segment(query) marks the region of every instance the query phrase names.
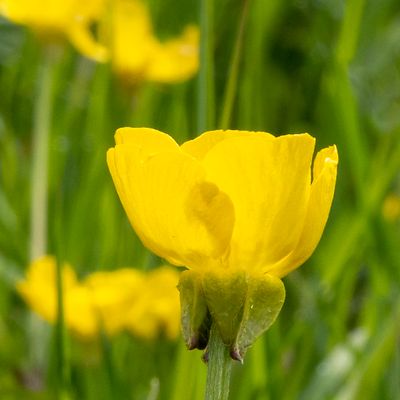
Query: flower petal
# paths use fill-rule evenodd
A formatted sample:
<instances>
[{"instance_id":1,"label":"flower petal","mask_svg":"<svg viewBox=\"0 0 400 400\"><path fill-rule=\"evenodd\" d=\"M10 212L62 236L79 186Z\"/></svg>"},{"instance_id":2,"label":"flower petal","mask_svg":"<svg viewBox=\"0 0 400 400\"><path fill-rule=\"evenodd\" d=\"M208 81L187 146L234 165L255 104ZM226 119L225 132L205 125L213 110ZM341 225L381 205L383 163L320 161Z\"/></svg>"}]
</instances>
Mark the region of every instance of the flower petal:
<instances>
[{"instance_id":1,"label":"flower petal","mask_svg":"<svg viewBox=\"0 0 400 400\"><path fill-rule=\"evenodd\" d=\"M193 26L187 26L181 36L170 40L164 43L160 43L155 50L149 63L146 75L147 79L151 81L163 83L171 83L180 82L189 79L197 72L199 62L198 58L199 46L199 31L197 27Z\"/></svg>"},{"instance_id":2,"label":"flower petal","mask_svg":"<svg viewBox=\"0 0 400 400\"><path fill-rule=\"evenodd\" d=\"M237 136L218 142L206 155L203 161L207 174L207 179L214 183L231 198L235 208L235 225L231 245L229 265L235 268L258 268L273 264L291 252L297 244L304 223L309 195L311 176L311 163L315 140L307 134L287 135L275 138L271 135L260 133L256 135Z\"/></svg>"},{"instance_id":3,"label":"flower petal","mask_svg":"<svg viewBox=\"0 0 400 400\"><path fill-rule=\"evenodd\" d=\"M177 150L178 146L172 137L158 130L149 128L137 128L125 127L117 129L115 136L116 144L134 144L142 149L150 155L160 151Z\"/></svg>"},{"instance_id":4,"label":"flower petal","mask_svg":"<svg viewBox=\"0 0 400 400\"><path fill-rule=\"evenodd\" d=\"M195 267L200 266L210 258L219 258L226 252L232 232L234 215L233 206L228 196L218 190L217 186L204 180L205 173L201 165L193 158L179 151L168 151L157 153L143 161L143 148L130 144L121 144L108 151L108 162L118 193L132 225L146 247L173 264Z\"/></svg>"},{"instance_id":5,"label":"flower petal","mask_svg":"<svg viewBox=\"0 0 400 400\"><path fill-rule=\"evenodd\" d=\"M96 61L104 63L109 59L109 55L108 51L106 47L96 42L90 31L89 25L89 21L79 20L77 19L71 26L67 33L69 39L76 49L80 51L83 55Z\"/></svg>"},{"instance_id":6,"label":"flower petal","mask_svg":"<svg viewBox=\"0 0 400 400\"><path fill-rule=\"evenodd\" d=\"M337 172L338 156L336 146L332 146L322 150L318 153L314 162L313 173L313 179L306 217L299 241L293 252L286 257L271 268L265 269L268 273L279 277L283 277L306 261L311 255L315 249L322 235L329 213L334 193Z\"/></svg>"},{"instance_id":7,"label":"flower petal","mask_svg":"<svg viewBox=\"0 0 400 400\"><path fill-rule=\"evenodd\" d=\"M210 149L220 142L226 139L237 137L249 136L254 137L256 136L265 137L267 136L274 137L268 133L264 132L247 131L235 130L215 130L213 131L208 131L202 134L196 138L192 140L186 142L181 145L181 150L191 155L200 160L202 160Z\"/></svg>"}]
</instances>

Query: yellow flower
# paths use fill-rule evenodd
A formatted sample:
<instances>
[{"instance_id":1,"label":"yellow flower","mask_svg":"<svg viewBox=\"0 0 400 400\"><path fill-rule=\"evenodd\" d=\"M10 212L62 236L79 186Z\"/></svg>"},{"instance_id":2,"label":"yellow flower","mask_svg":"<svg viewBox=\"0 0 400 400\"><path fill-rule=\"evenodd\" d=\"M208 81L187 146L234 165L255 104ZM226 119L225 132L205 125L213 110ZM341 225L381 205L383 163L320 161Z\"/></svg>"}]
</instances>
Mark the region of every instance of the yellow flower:
<instances>
[{"instance_id":1,"label":"yellow flower","mask_svg":"<svg viewBox=\"0 0 400 400\"><path fill-rule=\"evenodd\" d=\"M179 333L180 307L177 287L179 273L171 267L164 266L155 269L147 273L130 268L123 268L115 271L97 272L89 275L84 282L85 286L90 290L93 303L99 318L107 333L112 335L126 329L130 331L136 336L147 339L154 339L163 331L169 339L175 339Z\"/></svg>"},{"instance_id":2,"label":"yellow flower","mask_svg":"<svg viewBox=\"0 0 400 400\"><path fill-rule=\"evenodd\" d=\"M90 290L83 285L78 284L69 290L65 291L65 325L75 334L83 339L89 340L97 337L99 330L99 322L95 310Z\"/></svg>"},{"instance_id":3,"label":"yellow flower","mask_svg":"<svg viewBox=\"0 0 400 400\"><path fill-rule=\"evenodd\" d=\"M199 33L197 28L193 26L188 26L180 37L161 43L154 35L149 12L144 3L137 0L116 0L113 4L112 15L111 42L112 62L115 72L130 84L142 80L146 80L164 83L173 83L183 81L190 78L198 71L198 49Z\"/></svg>"},{"instance_id":4,"label":"yellow flower","mask_svg":"<svg viewBox=\"0 0 400 400\"><path fill-rule=\"evenodd\" d=\"M126 327L127 312L131 307L135 303L142 292L142 288L145 280L142 272L131 268L124 268L113 271L94 272L85 278L84 285L89 289L95 310L106 332L111 335L118 333Z\"/></svg>"},{"instance_id":5,"label":"yellow flower","mask_svg":"<svg viewBox=\"0 0 400 400\"><path fill-rule=\"evenodd\" d=\"M0 0L0 13L14 22L20 24L28 26L44 40L48 42L56 41L62 38L66 38L83 54L98 61L104 62L107 58L107 53L106 49L95 41L90 31L90 25L100 18L106 0L90 0L86 1L72 0L43 0L39 3L29 0Z\"/></svg>"},{"instance_id":6,"label":"yellow flower","mask_svg":"<svg viewBox=\"0 0 400 400\"><path fill-rule=\"evenodd\" d=\"M153 339L164 333L169 339L175 339L179 333L180 307L177 286L179 274L175 269L165 266L153 270L147 273L131 268L124 268L112 271L96 272L87 276L83 281L79 282L72 267L68 264L64 264L62 268L64 312L65 325L76 335L83 339L91 339L96 338L101 328L109 335L114 335L124 330L129 330L137 336L147 339ZM56 260L51 256L45 256L33 262L28 269L26 278L17 284L17 290L32 310L52 325L57 319Z\"/></svg>"},{"instance_id":7,"label":"yellow flower","mask_svg":"<svg viewBox=\"0 0 400 400\"><path fill-rule=\"evenodd\" d=\"M232 131L219 131L207 132L196 139L185 143L180 148L171 137L161 132L145 128L122 128L116 132L116 146L107 152L108 165L121 201L135 230L145 245L155 253L173 264L193 269L224 268L258 271L282 277L300 265L311 255L321 236L329 213L334 191L338 158L335 146L323 149L316 155L311 178L311 166L315 141L309 134L289 135L278 137L262 132Z\"/></svg>"},{"instance_id":8,"label":"yellow flower","mask_svg":"<svg viewBox=\"0 0 400 400\"><path fill-rule=\"evenodd\" d=\"M56 264L55 257L50 256L45 256L31 263L27 272L26 279L17 283L17 290L31 308L34 311L49 323L55 323L57 318ZM75 334L84 338L89 338L96 335L98 329L96 320L90 297L90 293L82 286L78 282L74 271L70 265L65 263L62 268L63 290L64 303L65 323Z\"/></svg>"},{"instance_id":9,"label":"yellow flower","mask_svg":"<svg viewBox=\"0 0 400 400\"><path fill-rule=\"evenodd\" d=\"M211 131L180 146L167 134L149 128L122 128L116 132L116 146L107 152L108 166L121 201L133 227L145 246L171 263L189 268L181 277L179 287L181 294L183 333L189 348L204 348L208 339L210 314L218 329L225 344L230 346L232 358L242 360L244 353L257 337L273 323L283 304L285 295L284 287L280 279L308 259L318 244L328 217L334 192L338 159L336 147L332 146L318 152L313 162L315 139L307 134L288 135L277 137L264 132L232 131Z\"/></svg>"},{"instance_id":10,"label":"yellow flower","mask_svg":"<svg viewBox=\"0 0 400 400\"><path fill-rule=\"evenodd\" d=\"M170 339L174 339L178 337L180 330L180 313L179 294L177 288L179 277L179 273L171 267L164 266L155 269L146 274L146 278L143 285L140 294L127 310L126 319L126 327L137 336L147 339L153 339L163 333Z\"/></svg>"}]
</instances>

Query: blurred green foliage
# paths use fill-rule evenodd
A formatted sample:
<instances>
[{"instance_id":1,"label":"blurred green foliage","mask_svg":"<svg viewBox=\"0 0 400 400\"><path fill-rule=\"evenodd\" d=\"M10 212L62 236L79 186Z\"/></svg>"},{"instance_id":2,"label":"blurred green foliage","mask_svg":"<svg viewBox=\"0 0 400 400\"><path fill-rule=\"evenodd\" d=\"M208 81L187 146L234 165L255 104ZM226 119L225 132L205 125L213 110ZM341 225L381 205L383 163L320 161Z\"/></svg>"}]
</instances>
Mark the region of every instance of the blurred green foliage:
<instances>
[{"instance_id":1,"label":"blurred green foliage","mask_svg":"<svg viewBox=\"0 0 400 400\"><path fill-rule=\"evenodd\" d=\"M340 156L337 190L328 225L316 253L305 265L285 279L288 299L277 322L249 352L243 366L235 365L231 399L279 399L392 400L400 398L400 217L390 221L382 215L382 204L388 193L400 194L400 3L396 0L269 0L254 0L250 2L238 75L235 101L230 125L231 129L262 130L277 134L309 131L317 140L318 149L335 142ZM91 271L128 266L148 269L160 262L144 249L129 224L115 192L105 161L106 150L113 145L113 131L120 126L150 126L170 133L180 142L201 133L196 131L198 87L195 80L172 86L144 83L133 92L124 88L107 65L94 64L66 45L54 65L55 83L52 94L52 114L49 153L49 253L61 253L83 276ZM0 398L5 399L53 399L57 390L55 333L30 313L14 291L14 284L28 264L32 121L38 90L38 74L43 62L43 53L31 32L0 19ZM83 399L201 399L205 368L198 353L188 353L181 344L162 340L146 343L126 335L88 344L69 337L67 350L70 378L69 397ZM244 1L222 0L214 3L213 51L215 62L215 119L221 115L228 72ZM179 32L185 23L199 21L198 1L181 2L148 0L157 30L162 37Z\"/></svg>"}]
</instances>

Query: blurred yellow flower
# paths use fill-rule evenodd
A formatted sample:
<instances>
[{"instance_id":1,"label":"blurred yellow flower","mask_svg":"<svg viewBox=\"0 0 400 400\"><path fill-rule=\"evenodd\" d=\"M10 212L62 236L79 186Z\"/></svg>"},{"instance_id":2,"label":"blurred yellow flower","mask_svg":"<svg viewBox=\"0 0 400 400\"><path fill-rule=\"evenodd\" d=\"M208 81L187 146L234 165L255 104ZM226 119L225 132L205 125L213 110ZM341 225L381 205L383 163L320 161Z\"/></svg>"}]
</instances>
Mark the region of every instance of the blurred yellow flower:
<instances>
[{"instance_id":1,"label":"blurred yellow flower","mask_svg":"<svg viewBox=\"0 0 400 400\"><path fill-rule=\"evenodd\" d=\"M40 37L47 42L57 41L61 38L66 38L83 54L98 61L104 62L107 58L107 53L106 48L95 41L90 30L91 24L99 19L103 12L106 0L90 0L86 1L72 0L43 0L39 3L29 0L0 0L0 13L14 22L18 24L25 25L31 29Z\"/></svg>"},{"instance_id":2,"label":"blurred yellow flower","mask_svg":"<svg viewBox=\"0 0 400 400\"><path fill-rule=\"evenodd\" d=\"M199 31L195 26L187 26L180 37L161 43L154 35L151 20L148 9L142 1L134 0L115 0L113 4L112 12L111 47L112 65L117 74L128 83L135 83L142 80L146 80L163 83L173 83L183 81L192 77L198 71L198 53Z\"/></svg>"},{"instance_id":3,"label":"blurred yellow flower","mask_svg":"<svg viewBox=\"0 0 400 400\"><path fill-rule=\"evenodd\" d=\"M382 208L382 213L384 217L387 221L393 222L399 219L400 215L400 196L397 195L393 193L389 194L388 194L384 200Z\"/></svg>"},{"instance_id":4,"label":"blurred yellow flower","mask_svg":"<svg viewBox=\"0 0 400 400\"><path fill-rule=\"evenodd\" d=\"M180 330L180 312L179 293L177 289L178 280L180 275L174 268L163 266L147 273L145 282L143 286L140 294L127 310L126 321L126 326L131 332L137 336L149 339L153 339L163 333L170 339L175 339L179 336Z\"/></svg>"},{"instance_id":5,"label":"blurred yellow flower","mask_svg":"<svg viewBox=\"0 0 400 400\"><path fill-rule=\"evenodd\" d=\"M126 327L127 311L131 306L137 302L143 290L143 286L145 282L144 274L140 271L132 268L123 268L113 271L107 271L95 272L87 276L83 284L90 290L93 303L98 317L106 332L111 335L119 332Z\"/></svg>"},{"instance_id":6,"label":"blurred yellow flower","mask_svg":"<svg viewBox=\"0 0 400 400\"><path fill-rule=\"evenodd\" d=\"M25 278L17 284L17 289L26 302L37 314L50 323L55 323L57 318L56 266L56 261L54 257L50 256L45 256L37 260L30 265ZM65 321L66 325L76 334L82 337L91 337L96 334L98 328L90 296L90 292L78 282L74 271L70 265L66 263L62 266L63 294Z\"/></svg>"},{"instance_id":7,"label":"blurred yellow flower","mask_svg":"<svg viewBox=\"0 0 400 400\"><path fill-rule=\"evenodd\" d=\"M307 134L289 135L278 137L262 132L232 131L209 131L199 137L180 146L169 136L156 130L144 128L122 128L116 132L116 146L107 152L108 165L121 201L136 232L147 247L173 264L195 269L226 268L250 271L257 271L282 277L300 265L311 255L321 236L329 213L334 191L338 158L335 146L323 149L316 155L311 179L311 165L316 140Z\"/></svg>"},{"instance_id":8,"label":"blurred yellow flower","mask_svg":"<svg viewBox=\"0 0 400 400\"><path fill-rule=\"evenodd\" d=\"M147 339L153 339L162 334L171 339L175 339L179 333L179 322L180 318L179 295L177 288L179 273L173 268L164 266L153 270L147 273L130 268L124 268L112 271L96 272L89 275L81 282L77 280L74 270L69 264L64 264L62 268L64 311L65 324L76 335L84 339L91 339L96 337L101 329L111 336L127 329L136 336ZM17 290L34 312L53 325L57 319L56 260L51 256L45 256L33 262L29 267L25 279L17 283Z\"/></svg>"},{"instance_id":9,"label":"blurred yellow flower","mask_svg":"<svg viewBox=\"0 0 400 400\"><path fill-rule=\"evenodd\" d=\"M302 264L313 252L319 241L326 223L334 193L338 156L335 145L319 151L312 165L315 139L307 134L288 135L279 137L263 132L233 131L210 131L180 146L167 134L149 128L121 128L115 134L116 146L107 152L108 165L119 196L132 225L145 246L171 263L190 269L181 274L179 285L182 315L182 331L188 348L204 348L207 344L211 320L216 324L223 342L229 347L232 358L242 361L247 348L274 322L284 302L285 292L281 278Z\"/></svg>"}]
</instances>

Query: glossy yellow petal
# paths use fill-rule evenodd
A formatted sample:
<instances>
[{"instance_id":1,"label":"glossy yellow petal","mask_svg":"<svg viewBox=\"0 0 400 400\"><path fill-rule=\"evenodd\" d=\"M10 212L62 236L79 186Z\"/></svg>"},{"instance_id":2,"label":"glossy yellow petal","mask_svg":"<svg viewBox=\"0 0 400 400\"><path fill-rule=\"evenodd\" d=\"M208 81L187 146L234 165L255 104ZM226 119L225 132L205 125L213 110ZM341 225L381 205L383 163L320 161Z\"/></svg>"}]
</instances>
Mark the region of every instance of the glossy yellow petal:
<instances>
[{"instance_id":1,"label":"glossy yellow petal","mask_svg":"<svg viewBox=\"0 0 400 400\"><path fill-rule=\"evenodd\" d=\"M149 156L159 151L177 150L178 146L172 137L160 131L149 128L134 128L126 127L117 129L115 136L116 144L133 144L143 149L143 153Z\"/></svg>"},{"instance_id":2,"label":"glossy yellow petal","mask_svg":"<svg viewBox=\"0 0 400 400\"><path fill-rule=\"evenodd\" d=\"M156 48L146 71L146 78L149 80L162 83L171 83L183 81L192 77L198 71L199 57L199 31L197 27L193 26L187 26L181 37L167 41Z\"/></svg>"},{"instance_id":3,"label":"glossy yellow petal","mask_svg":"<svg viewBox=\"0 0 400 400\"><path fill-rule=\"evenodd\" d=\"M229 267L251 269L273 264L291 252L297 244L304 222L309 196L311 177L311 163L315 140L307 134L281 136L277 138L267 134L258 134L231 138L221 141L209 150L202 161L207 173L207 179L214 183L231 198L235 209L235 224L231 243Z\"/></svg>"},{"instance_id":4,"label":"glossy yellow petal","mask_svg":"<svg viewBox=\"0 0 400 400\"><path fill-rule=\"evenodd\" d=\"M241 137L246 136L253 137L257 136L264 137L268 136L273 137L273 136L267 133L263 132L246 131L236 130L216 130L212 131L208 131L202 134L196 138L192 140L186 142L181 145L181 150L191 155L200 160L202 160L209 150L217 144L223 140L235 137Z\"/></svg>"},{"instance_id":5,"label":"glossy yellow petal","mask_svg":"<svg viewBox=\"0 0 400 400\"><path fill-rule=\"evenodd\" d=\"M116 131L115 138L117 145L132 145L131 154L131 158L138 163L142 163L154 154L164 151L169 151L178 150L178 146L174 140L168 135L155 129L143 128L121 128ZM124 170L122 174L118 173L116 167L114 153L114 149L110 149L107 154L107 160L110 172L122 203L129 217L134 214L131 203L129 186L126 186L121 178L122 175L127 176L128 171Z\"/></svg>"},{"instance_id":6,"label":"glossy yellow petal","mask_svg":"<svg viewBox=\"0 0 400 400\"><path fill-rule=\"evenodd\" d=\"M221 257L227 249L233 226L233 207L228 197L213 184L205 181L203 168L195 159L179 151L162 151L144 159L143 154L144 150L139 141L138 146L131 143L118 145L108 152L108 164L121 201L136 232L146 246L154 252L174 264L194 267L204 264L207 259Z\"/></svg>"},{"instance_id":7,"label":"glossy yellow petal","mask_svg":"<svg viewBox=\"0 0 400 400\"><path fill-rule=\"evenodd\" d=\"M317 156L314 162L313 175L313 179L306 217L299 241L294 250L285 258L270 268L265 269L269 273L279 277L283 277L306 261L311 255L315 249L322 235L329 213L333 198L336 180L338 157L336 146L331 146L320 151Z\"/></svg>"}]
</instances>

